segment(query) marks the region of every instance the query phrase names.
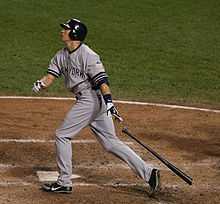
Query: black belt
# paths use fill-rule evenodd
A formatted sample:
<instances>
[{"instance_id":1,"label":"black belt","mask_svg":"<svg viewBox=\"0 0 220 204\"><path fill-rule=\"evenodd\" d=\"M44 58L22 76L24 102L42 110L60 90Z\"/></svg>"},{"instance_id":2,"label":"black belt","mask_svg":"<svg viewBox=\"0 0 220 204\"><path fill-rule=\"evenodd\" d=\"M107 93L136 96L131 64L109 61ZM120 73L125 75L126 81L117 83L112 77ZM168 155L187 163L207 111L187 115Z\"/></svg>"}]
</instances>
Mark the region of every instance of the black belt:
<instances>
[{"instance_id":1,"label":"black belt","mask_svg":"<svg viewBox=\"0 0 220 204\"><path fill-rule=\"evenodd\" d=\"M82 97L82 92L80 91L76 93L75 96L76 100L78 100L81 95Z\"/></svg>"},{"instance_id":2,"label":"black belt","mask_svg":"<svg viewBox=\"0 0 220 204\"><path fill-rule=\"evenodd\" d=\"M80 96L84 95L83 94L83 90L81 91L80 91L76 93L75 92L75 96L76 100L78 100ZM99 100L100 105L101 107L102 101L102 95L98 93L97 92L97 96ZM94 90L93 88L92 90Z\"/></svg>"}]
</instances>

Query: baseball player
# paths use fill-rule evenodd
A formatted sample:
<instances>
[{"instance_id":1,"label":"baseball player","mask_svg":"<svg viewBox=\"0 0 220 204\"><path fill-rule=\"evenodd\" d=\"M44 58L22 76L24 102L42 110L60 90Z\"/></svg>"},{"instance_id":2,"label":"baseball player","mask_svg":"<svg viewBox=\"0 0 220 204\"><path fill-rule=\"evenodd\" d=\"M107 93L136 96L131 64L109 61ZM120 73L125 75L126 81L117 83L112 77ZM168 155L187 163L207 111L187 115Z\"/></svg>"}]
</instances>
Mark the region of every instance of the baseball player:
<instances>
[{"instance_id":1,"label":"baseball player","mask_svg":"<svg viewBox=\"0 0 220 204\"><path fill-rule=\"evenodd\" d=\"M76 102L67 114L61 125L56 131L56 137L55 141L57 158L57 164L59 171L59 176L56 182L51 184L45 184L41 187L47 192L64 193L71 193L72 189L72 183L71 179L72 171L72 149L71 140L84 128L89 126L99 141L106 150L126 162L131 169L140 177L149 184L151 195L159 189L160 179L159 170L147 164L131 149L121 141L119 139L116 135L112 117L122 120L117 110L112 101L112 97L109 85L108 76L98 54L96 53L83 42L87 34L87 28L85 24L76 19L71 19L61 25L62 29L60 33L61 39L64 43L65 47L57 52L50 62L46 75L42 78L34 83L32 90L37 93L44 89L48 88L52 84L56 78L63 76L65 83L65 87L74 94L76 98Z\"/></svg>"}]
</instances>

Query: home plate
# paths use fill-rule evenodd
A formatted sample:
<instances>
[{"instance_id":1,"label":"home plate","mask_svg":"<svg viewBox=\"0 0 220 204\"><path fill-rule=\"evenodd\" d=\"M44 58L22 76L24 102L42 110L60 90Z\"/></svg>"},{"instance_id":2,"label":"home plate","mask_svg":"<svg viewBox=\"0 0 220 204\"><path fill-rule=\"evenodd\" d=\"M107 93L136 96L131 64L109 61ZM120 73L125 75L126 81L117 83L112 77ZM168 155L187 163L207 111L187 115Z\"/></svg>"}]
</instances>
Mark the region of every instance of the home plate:
<instances>
[{"instance_id":1,"label":"home plate","mask_svg":"<svg viewBox=\"0 0 220 204\"><path fill-rule=\"evenodd\" d=\"M57 181L58 175L59 175L57 171L37 171L37 175L39 179L40 182L50 182ZM80 178L80 176L76 174L73 174L71 177L71 179L75 179Z\"/></svg>"}]
</instances>

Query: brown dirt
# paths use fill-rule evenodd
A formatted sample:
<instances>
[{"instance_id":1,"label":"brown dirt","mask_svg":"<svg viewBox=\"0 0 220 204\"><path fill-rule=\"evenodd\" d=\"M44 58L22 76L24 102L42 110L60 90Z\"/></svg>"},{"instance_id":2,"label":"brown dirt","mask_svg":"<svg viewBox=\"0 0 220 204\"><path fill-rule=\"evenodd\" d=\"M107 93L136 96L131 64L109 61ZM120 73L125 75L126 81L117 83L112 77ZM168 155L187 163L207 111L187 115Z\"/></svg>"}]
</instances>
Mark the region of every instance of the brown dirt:
<instances>
[{"instance_id":1,"label":"brown dirt","mask_svg":"<svg viewBox=\"0 0 220 204\"><path fill-rule=\"evenodd\" d=\"M137 178L130 169L126 168L114 167L114 164L122 164L122 162L108 153L104 152L99 143L87 144L73 144L73 160L75 167L73 172L83 177L74 182L82 182L90 184L98 184L95 186L75 186L72 194L68 195L56 195L43 192L40 189L40 184L36 175L37 170L56 170L55 153L54 143L18 143L12 142L8 143L0 142L0 204L12 203L15 204L27 203L56 204L61 203L65 204L74 203L136 203L140 204L145 203L153 204L178 203L207 203L216 204L220 202L220 194L219 196L220 184L220 114L208 112L163 108L148 106L126 105L118 105L118 108L123 116L131 132L135 134L141 141L149 145L155 150L178 167L193 177L193 185L190 186L176 176L149 153L137 144L131 146L143 159L161 168L162 186L161 191L153 198L149 197L147 192L148 188L141 179ZM0 139L36 139L49 140L54 139L54 132L56 128L61 122L69 108L72 106L72 101L1 99L0 104L1 109L0 114ZM84 129L76 139L96 139L89 129ZM123 140L133 141L121 133L122 125L116 124L118 136ZM109 183L138 184L135 186L128 186L122 187L105 185ZM24 182L28 185L23 185L15 182Z\"/></svg>"}]
</instances>

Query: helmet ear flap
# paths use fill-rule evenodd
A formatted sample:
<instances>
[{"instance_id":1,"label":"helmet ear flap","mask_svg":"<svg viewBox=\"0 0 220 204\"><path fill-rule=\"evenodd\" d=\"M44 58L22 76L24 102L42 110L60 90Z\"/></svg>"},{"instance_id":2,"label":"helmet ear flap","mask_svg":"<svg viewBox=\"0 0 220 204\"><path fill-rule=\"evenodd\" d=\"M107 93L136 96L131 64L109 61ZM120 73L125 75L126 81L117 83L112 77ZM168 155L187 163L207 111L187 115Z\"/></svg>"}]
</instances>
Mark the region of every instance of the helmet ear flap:
<instances>
[{"instance_id":1,"label":"helmet ear flap","mask_svg":"<svg viewBox=\"0 0 220 204\"><path fill-rule=\"evenodd\" d=\"M86 28L85 24L81 23L79 20L75 19L71 19L69 20L65 23L63 24L59 24L65 29L66 29L70 30L69 35L70 39L72 40L76 40L83 41L85 38L87 34L87 26Z\"/></svg>"},{"instance_id":2,"label":"helmet ear flap","mask_svg":"<svg viewBox=\"0 0 220 204\"><path fill-rule=\"evenodd\" d=\"M71 31L70 29L69 36L71 40L75 40L77 36L76 32L74 32L76 31L72 29Z\"/></svg>"}]
</instances>

